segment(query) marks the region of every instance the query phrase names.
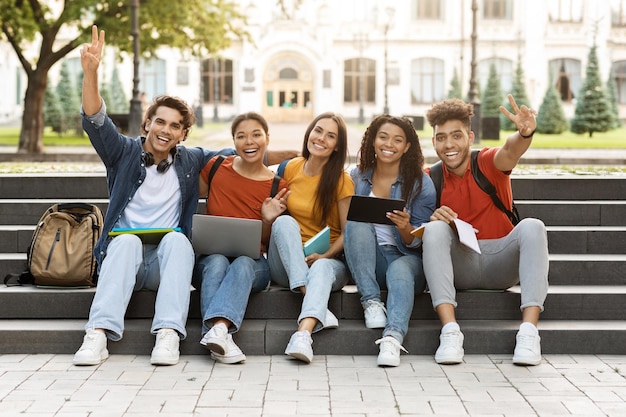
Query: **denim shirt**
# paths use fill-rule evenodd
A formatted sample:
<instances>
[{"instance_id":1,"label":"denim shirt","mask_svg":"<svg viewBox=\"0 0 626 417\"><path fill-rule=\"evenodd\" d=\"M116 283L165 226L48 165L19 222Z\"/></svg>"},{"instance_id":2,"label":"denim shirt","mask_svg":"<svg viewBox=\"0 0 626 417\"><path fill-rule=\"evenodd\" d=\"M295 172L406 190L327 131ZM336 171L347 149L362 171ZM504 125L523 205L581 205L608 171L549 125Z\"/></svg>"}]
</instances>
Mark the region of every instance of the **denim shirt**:
<instances>
[{"instance_id":1,"label":"denim shirt","mask_svg":"<svg viewBox=\"0 0 626 417\"><path fill-rule=\"evenodd\" d=\"M419 226L430 221L430 217L435 208L436 200L436 191L433 182L427 174L422 175L422 189L420 193L416 195L417 189L419 185L417 181L414 185L412 197L406 206L407 210L410 214L410 224L415 227ZM362 173L358 168L353 168L350 174L353 179L355 186L355 194L360 195L370 195L372 188L372 179L373 171L371 168ZM392 228L398 250L405 255L416 253L420 247L422 242L420 238L414 237L412 242L408 246L404 243L397 228ZM391 187L390 194L390 198L402 199L402 187L403 181L401 177L398 177Z\"/></svg>"},{"instance_id":2,"label":"denim shirt","mask_svg":"<svg viewBox=\"0 0 626 417\"><path fill-rule=\"evenodd\" d=\"M83 118L83 128L88 135L92 144L105 166L107 179L109 198L109 204L105 215L103 231L94 249L94 254L100 266L105 256L108 245L111 239L108 235L122 214L127 205L143 182L146 176L146 169L142 157L144 153L140 136L134 139L119 133L116 126L106 114L106 108L103 102L100 112L92 116L87 116L81 111ZM193 214L197 212L198 200L199 173L210 158L217 154L231 155L235 153L234 149L225 149L219 152L208 151L198 147L190 148L179 146L174 160L173 167L176 171L180 186L181 201L179 225L186 236L190 239L192 218Z\"/></svg>"}]
</instances>

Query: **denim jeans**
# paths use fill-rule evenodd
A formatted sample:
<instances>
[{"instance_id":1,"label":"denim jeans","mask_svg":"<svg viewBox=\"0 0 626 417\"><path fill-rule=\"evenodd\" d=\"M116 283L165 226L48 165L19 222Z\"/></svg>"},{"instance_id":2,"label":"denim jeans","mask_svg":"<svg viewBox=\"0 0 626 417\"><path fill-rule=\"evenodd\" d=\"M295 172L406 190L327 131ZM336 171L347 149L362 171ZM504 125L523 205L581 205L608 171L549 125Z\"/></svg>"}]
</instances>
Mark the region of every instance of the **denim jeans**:
<instances>
[{"instance_id":1,"label":"denim jeans","mask_svg":"<svg viewBox=\"0 0 626 417\"><path fill-rule=\"evenodd\" d=\"M314 329L315 333L323 328L331 292L340 290L347 283L349 276L348 269L342 260L335 258L331 259L327 258L318 259L309 267L305 260L299 226L297 222L292 216L282 215L273 223L268 252L268 260L273 281L280 286L286 287L295 292L300 292L296 289L305 285L306 291L302 305L301 312L298 318L298 324L303 318L311 317L319 320Z\"/></svg>"},{"instance_id":2,"label":"denim jeans","mask_svg":"<svg viewBox=\"0 0 626 417\"><path fill-rule=\"evenodd\" d=\"M407 332L410 318L414 303L414 294L423 292L425 288L425 279L422 266L422 260L419 254L403 255L395 245L378 245L374 226L369 223L349 221L345 227L344 238L344 248L347 262L354 280L361 295L361 302L365 308L367 300L374 300L381 301L381 289L387 289L387 324L383 332L383 336L392 336L402 343Z\"/></svg>"},{"instance_id":3,"label":"denim jeans","mask_svg":"<svg viewBox=\"0 0 626 417\"><path fill-rule=\"evenodd\" d=\"M423 240L423 249L424 269L434 308L443 303L453 304L456 308L455 289L477 289L505 290L519 283L521 288L521 309L532 306L538 306L543 312L543 304L547 295L549 262L548 256L547 235L545 225L539 219L525 218L507 236L497 239L478 240L482 255L460 243L453 229L444 221L433 221L426 225Z\"/></svg>"},{"instance_id":4,"label":"denim jeans","mask_svg":"<svg viewBox=\"0 0 626 417\"><path fill-rule=\"evenodd\" d=\"M182 339L186 338L186 325L190 300L190 290L194 261L194 253L191 243L184 234L177 232L167 233L158 245L144 244L136 235L128 234L116 236L108 246L108 252L102 263L99 278L86 329L101 328L105 330L109 339L115 341L119 340L123 337L125 313L133 292L143 289L156 291L155 311L151 328L152 335L162 328L170 328L176 330Z\"/></svg>"},{"instance_id":5,"label":"denim jeans","mask_svg":"<svg viewBox=\"0 0 626 417\"><path fill-rule=\"evenodd\" d=\"M269 265L266 258L262 256L257 260L246 256L242 256L232 259L220 254L215 254L207 256L200 256L196 263L194 278L194 286L200 289L202 323L202 336L212 327L213 318L223 318L229 320L233 325L229 330L232 334L240 329L246 310L250 294L266 289L270 281Z\"/></svg>"}]
</instances>

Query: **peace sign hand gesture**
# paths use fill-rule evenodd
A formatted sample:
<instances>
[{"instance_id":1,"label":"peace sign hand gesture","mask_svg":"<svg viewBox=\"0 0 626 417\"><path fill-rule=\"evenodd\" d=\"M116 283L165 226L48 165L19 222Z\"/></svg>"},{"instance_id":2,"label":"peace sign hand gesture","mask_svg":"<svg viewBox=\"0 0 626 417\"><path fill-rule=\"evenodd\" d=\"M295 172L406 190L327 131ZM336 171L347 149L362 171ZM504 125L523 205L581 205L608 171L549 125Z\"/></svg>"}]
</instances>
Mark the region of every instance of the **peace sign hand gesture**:
<instances>
[{"instance_id":1,"label":"peace sign hand gesture","mask_svg":"<svg viewBox=\"0 0 626 417\"><path fill-rule=\"evenodd\" d=\"M91 44L85 44L80 51L81 58L81 62L84 72L93 72L97 71L101 60L105 39L105 34L104 30L101 30L98 37L98 29L96 25L92 25L92 39Z\"/></svg>"},{"instance_id":2,"label":"peace sign hand gesture","mask_svg":"<svg viewBox=\"0 0 626 417\"><path fill-rule=\"evenodd\" d=\"M525 105L518 107L512 95L510 93L507 97L514 113L509 112L503 105L499 107L500 111L515 124L520 134L523 138L527 138L531 137L535 130L537 125L535 117L537 113L535 110L530 108Z\"/></svg>"}]
</instances>

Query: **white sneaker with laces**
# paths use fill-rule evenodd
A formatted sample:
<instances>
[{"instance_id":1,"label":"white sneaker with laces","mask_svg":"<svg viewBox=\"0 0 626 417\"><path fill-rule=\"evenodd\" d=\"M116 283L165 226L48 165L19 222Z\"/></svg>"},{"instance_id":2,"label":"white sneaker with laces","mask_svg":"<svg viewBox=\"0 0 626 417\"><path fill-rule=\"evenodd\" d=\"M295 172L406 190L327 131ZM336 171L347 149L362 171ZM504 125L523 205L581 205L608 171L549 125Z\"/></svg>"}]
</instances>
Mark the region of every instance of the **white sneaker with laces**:
<instances>
[{"instance_id":1,"label":"white sneaker with laces","mask_svg":"<svg viewBox=\"0 0 626 417\"><path fill-rule=\"evenodd\" d=\"M313 341L309 332L305 330L295 332L292 336L285 350L285 354L302 361L306 363L310 363L312 361L313 357L312 343Z\"/></svg>"},{"instance_id":2,"label":"white sneaker with laces","mask_svg":"<svg viewBox=\"0 0 626 417\"><path fill-rule=\"evenodd\" d=\"M386 309L381 301L377 300L368 300L365 302L364 311L365 321L366 327L371 329L380 328L385 328L387 321L387 313Z\"/></svg>"},{"instance_id":3,"label":"white sneaker with laces","mask_svg":"<svg viewBox=\"0 0 626 417\"><path fill-rule=\"evenodd\" d=\"M218 362L226 364L234 364L243 362L246 360L246 356L236 344L233 339L231 334L227 333L225 346L225 350L223 354L213 351L211 351L211 358Z\"/></svg>"},{"instance_id":4,"label":"white sneaker with laces","mask_svg":"<svg viewBox=\"0 0 626 417\"><path fill-rule=\"evenodd\" d=\"M513 357L513 362L515 365L532 366L540 364L542 359L541 352L540 339L541 339L535 326L529 323L522 323L516 336L516 345Z\"/></svg>"},{"instance_id":5,"label":"white sneaker with laces","mask_svg":"<svg viewBox=\"0 0 626 417\"><path fill-rule=\"evenodd\" d=\"M464 351L463 346L464 336L458 327L452 330L442 331L440 335L440 344L435 354L435 361L439 364L457 364L463 362Z\"/></svg>"},{"instance_id":6,"label":"white sneaker with laces","mask_svg":"<svg viewBox=\"0 0 626 417\"><path fill-rule=\"evenodd\" d=\"M377 366L399 366L400 362L400 351L408 352L400 343L398 340L391 336L384 336L384 337L375 341L375 344L379 345L380 352L377 359Z\"/></svg>"},{"instance_id":7,"label":"white sneaker with laces","mask_svg":"<svg viewBox=\"0 0 626 417\"><path fill-rule=\"evenodd\" d=\"M92 329L88 329L85 334L82 345L73 357L73 364L81 366L98 365L109 357L109 353L107 349L107 340L106 336L103 332Z\"/></svg>"},{"instance_id":8,"label":"white sneaker with laces","mask_svg":"<svg viewBox=\"0 0 626 417\"><path fill-rule=\"evenodd\" d=\"M152 351L151 358L151 365L174 365L178 363L179 359L179 346L180 338L177 332L172 329L161 329L157 332L155 345Z\"/></svg>"},{"instance_id":9,"label":"white sneaker with laces","mask_svg":"<svg viewBox=\"0 0 626 417\"><path fill-rule=\"evenodd\" d=\"M328 309L326 311L325 320L323 328L325 329L329 329L338 328L338 320L336 316Z\"/></svg>"},{"instance_id":10,"label":"white sneaker with laces","mask_svg":"<svg viewBox=\"0 0 626 417\"><path fill-rule=\"evenodd\" d=\"M205 335L199 343L211 351L221 355L225 354L227 347L227 342L229 333L227 328L225 324L221 323L214 325Z\"/></svg>"}]
</instances>

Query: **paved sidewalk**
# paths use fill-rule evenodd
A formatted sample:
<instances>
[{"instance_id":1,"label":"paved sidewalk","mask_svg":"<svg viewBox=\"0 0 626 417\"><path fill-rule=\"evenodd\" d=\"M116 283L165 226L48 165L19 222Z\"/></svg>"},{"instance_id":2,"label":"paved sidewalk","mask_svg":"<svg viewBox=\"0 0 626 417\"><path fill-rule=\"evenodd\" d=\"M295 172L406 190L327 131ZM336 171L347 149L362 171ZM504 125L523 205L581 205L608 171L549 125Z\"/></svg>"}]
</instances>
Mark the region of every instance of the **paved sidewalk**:
<instances>
[{"instance_id":1,"label":"paved sidewalk","mask_svg":"<svg viewBox=\"0 0 626 417\"><path fill-rule=\"evenodd\" d=\"M431 356L403 355L401 367L393 368L377 368L375 356L317 356L309 366L284 356L249 356L246 364L234 365L215 364L208 356L182 356L178 365L167 367L150 366L148 356L114 355L98 367L76 367L71 364L72 355L0 355L0 415L4 417L54 417L184 416L333 416L372 417L429 415L444 416L626 416L626 356L588 355L546 355L542 364L535 367L515 367L507 355L467 355L462 365L438 366Z\"/></svg>"}]
</instances>

